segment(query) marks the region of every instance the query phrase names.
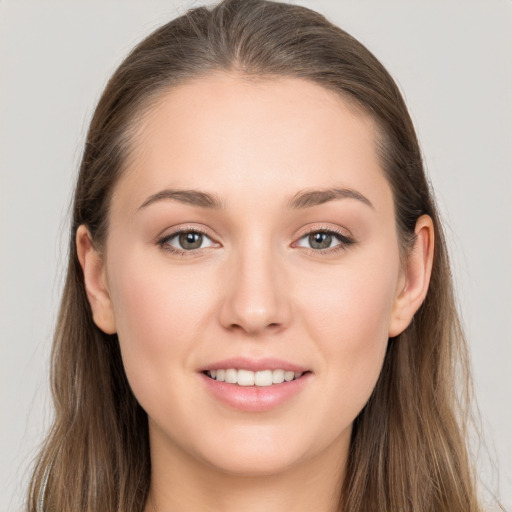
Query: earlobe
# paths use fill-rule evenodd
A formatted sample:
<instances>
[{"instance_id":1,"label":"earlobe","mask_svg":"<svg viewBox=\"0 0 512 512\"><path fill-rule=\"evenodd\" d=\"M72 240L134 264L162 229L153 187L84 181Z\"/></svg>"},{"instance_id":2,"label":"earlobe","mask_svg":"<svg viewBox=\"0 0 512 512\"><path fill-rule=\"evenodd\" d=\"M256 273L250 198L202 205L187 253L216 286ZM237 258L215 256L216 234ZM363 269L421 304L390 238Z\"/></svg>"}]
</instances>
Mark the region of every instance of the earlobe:
<instances>
[{"instance_id":1,"label":"earlobe","mask_svg":"<svg viewBox=\"0 0 512 512\"><path fill-rule=\"evenodd\" d=\"M114 334L116 331L116 325L113 307L108 287L104 261L102 255L93 247L92 238L89 231L85 225L80 225L77 230L76 239L77 253L80 264L82 268L87 296L93 313L93 320L98 327L107 334Z\"/></svg>"},{"instance_id":2,"label":"earlobe","mask_svg":"<svg viewBox=\"0 0 512 512\"><path fill-rule=\"evenodd\" d=\"M389 326L389 337L396 336L405 330L411 321L414 315L424 301L428 290L432 268L434 251L434 229L431 217L427 215L423 215L417 220L415 230L416 240L407 260L404 270L404 277L397 292Z\"/></svg>"}]
</instances>

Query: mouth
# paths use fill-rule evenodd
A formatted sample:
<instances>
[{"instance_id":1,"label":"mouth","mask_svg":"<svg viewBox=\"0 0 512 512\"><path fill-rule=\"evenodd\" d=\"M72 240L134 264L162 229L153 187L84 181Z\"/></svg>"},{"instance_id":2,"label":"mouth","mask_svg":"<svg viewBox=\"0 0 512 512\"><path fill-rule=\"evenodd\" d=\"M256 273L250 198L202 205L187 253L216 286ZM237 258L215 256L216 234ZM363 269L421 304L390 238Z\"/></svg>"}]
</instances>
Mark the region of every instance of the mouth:
<instances>
[{"instance_id":1,"label":"mouth","mask_svg":"<svg viewBox=\"0 0 512 512\"><path fill-rule=\"evenodd\" d=\"M269 369L254 371L244 369L228 368L224 369L220 368L219 369L205 370L202 373L211 379L220 382L246 387L269 387L278 385L300 379L303 375L311 373L309 371L299 372L295 372L290 370L278 369Z\"/></svg>"},{"instance_id":2,"label":"mouth","mask_svg":"<svg viewBox=\"0 0 512 512\"><path fill-rule=\"evenodd\" d=\"M296 403L297 396L303 396L304 391L310 388L313 375L312 371L300 366L282 360L269 358L260 360L241 358L233 358L212 364L200 370L200 374L207 391L215 400L230 408L245 412L263 412L277 409L283 405Z\"/></svg>"}]
</instances>

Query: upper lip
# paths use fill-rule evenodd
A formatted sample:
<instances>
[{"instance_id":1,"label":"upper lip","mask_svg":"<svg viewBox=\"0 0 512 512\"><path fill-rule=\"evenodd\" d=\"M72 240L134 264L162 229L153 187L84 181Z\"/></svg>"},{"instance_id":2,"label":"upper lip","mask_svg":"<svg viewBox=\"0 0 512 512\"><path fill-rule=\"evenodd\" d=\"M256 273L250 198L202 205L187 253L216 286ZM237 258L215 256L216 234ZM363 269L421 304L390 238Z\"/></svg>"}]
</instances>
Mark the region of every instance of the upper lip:
<instances>
[{"instance_id":1,"label":"upper lip","mask_svg":"<svg viewBox=\"0 0 512 512\"><path fill-rule=\"evenodd\" d=\"M207 365L200 370L201 372L222 369L241 369L253 371L273 370L280 369L287 371L292 371L296 373L303 373L310 370L302 366L291 362L276 358L260 358L234 357L227 359L221 360Z\"/></svg>"}]
</instances>

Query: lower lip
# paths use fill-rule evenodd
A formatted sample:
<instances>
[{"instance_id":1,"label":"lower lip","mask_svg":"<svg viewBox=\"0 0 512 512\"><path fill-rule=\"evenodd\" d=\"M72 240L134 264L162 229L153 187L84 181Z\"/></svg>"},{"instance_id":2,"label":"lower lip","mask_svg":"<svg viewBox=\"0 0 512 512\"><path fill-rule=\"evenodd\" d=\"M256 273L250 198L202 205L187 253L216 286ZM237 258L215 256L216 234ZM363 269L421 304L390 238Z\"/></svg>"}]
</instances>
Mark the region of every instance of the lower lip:
<instances>
[{"instance_id":1,"label":"lower lip","mask_svg":"<svg viewBox=\"0 0 512 512\"><path fill-rule=\"evenodd\" d=\"M261 412L270 410L279 407L299 393L310 379L312 373L306 373L299 378L291 381L269 386L241 386L234 384L218 381L209 377L204 374L200 374L209 391L214 397L230 407L243 411L252 412Z\"/></svg>"}]
</instances>

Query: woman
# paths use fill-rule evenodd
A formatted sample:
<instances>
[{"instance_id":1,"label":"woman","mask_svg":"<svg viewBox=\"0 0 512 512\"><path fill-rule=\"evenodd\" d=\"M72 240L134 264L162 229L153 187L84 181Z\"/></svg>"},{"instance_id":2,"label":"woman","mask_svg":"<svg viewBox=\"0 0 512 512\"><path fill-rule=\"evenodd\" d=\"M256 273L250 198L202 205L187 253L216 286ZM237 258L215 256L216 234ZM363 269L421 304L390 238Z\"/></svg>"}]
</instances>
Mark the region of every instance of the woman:
<instances>
[{"instance_id":1,"label":"woman","mask_svg":"<svg viewBox=\"0 0 512 512\"><path fill-rule=\"evenodd\" d=\"M172 510L479 511L454 386L455 365L467 370L464 341L455 309L446 250L435 206L423 171L419 147L407 109L392 78L366 48L318 14L301 7L257 0L230 0L211 9L197 8L157 30L134 49L109 81L91 122L75 194L69 265L53 353L53 389L57 417L34 472L29 510L168 511Z\"/></svg>"}]
</instances>

